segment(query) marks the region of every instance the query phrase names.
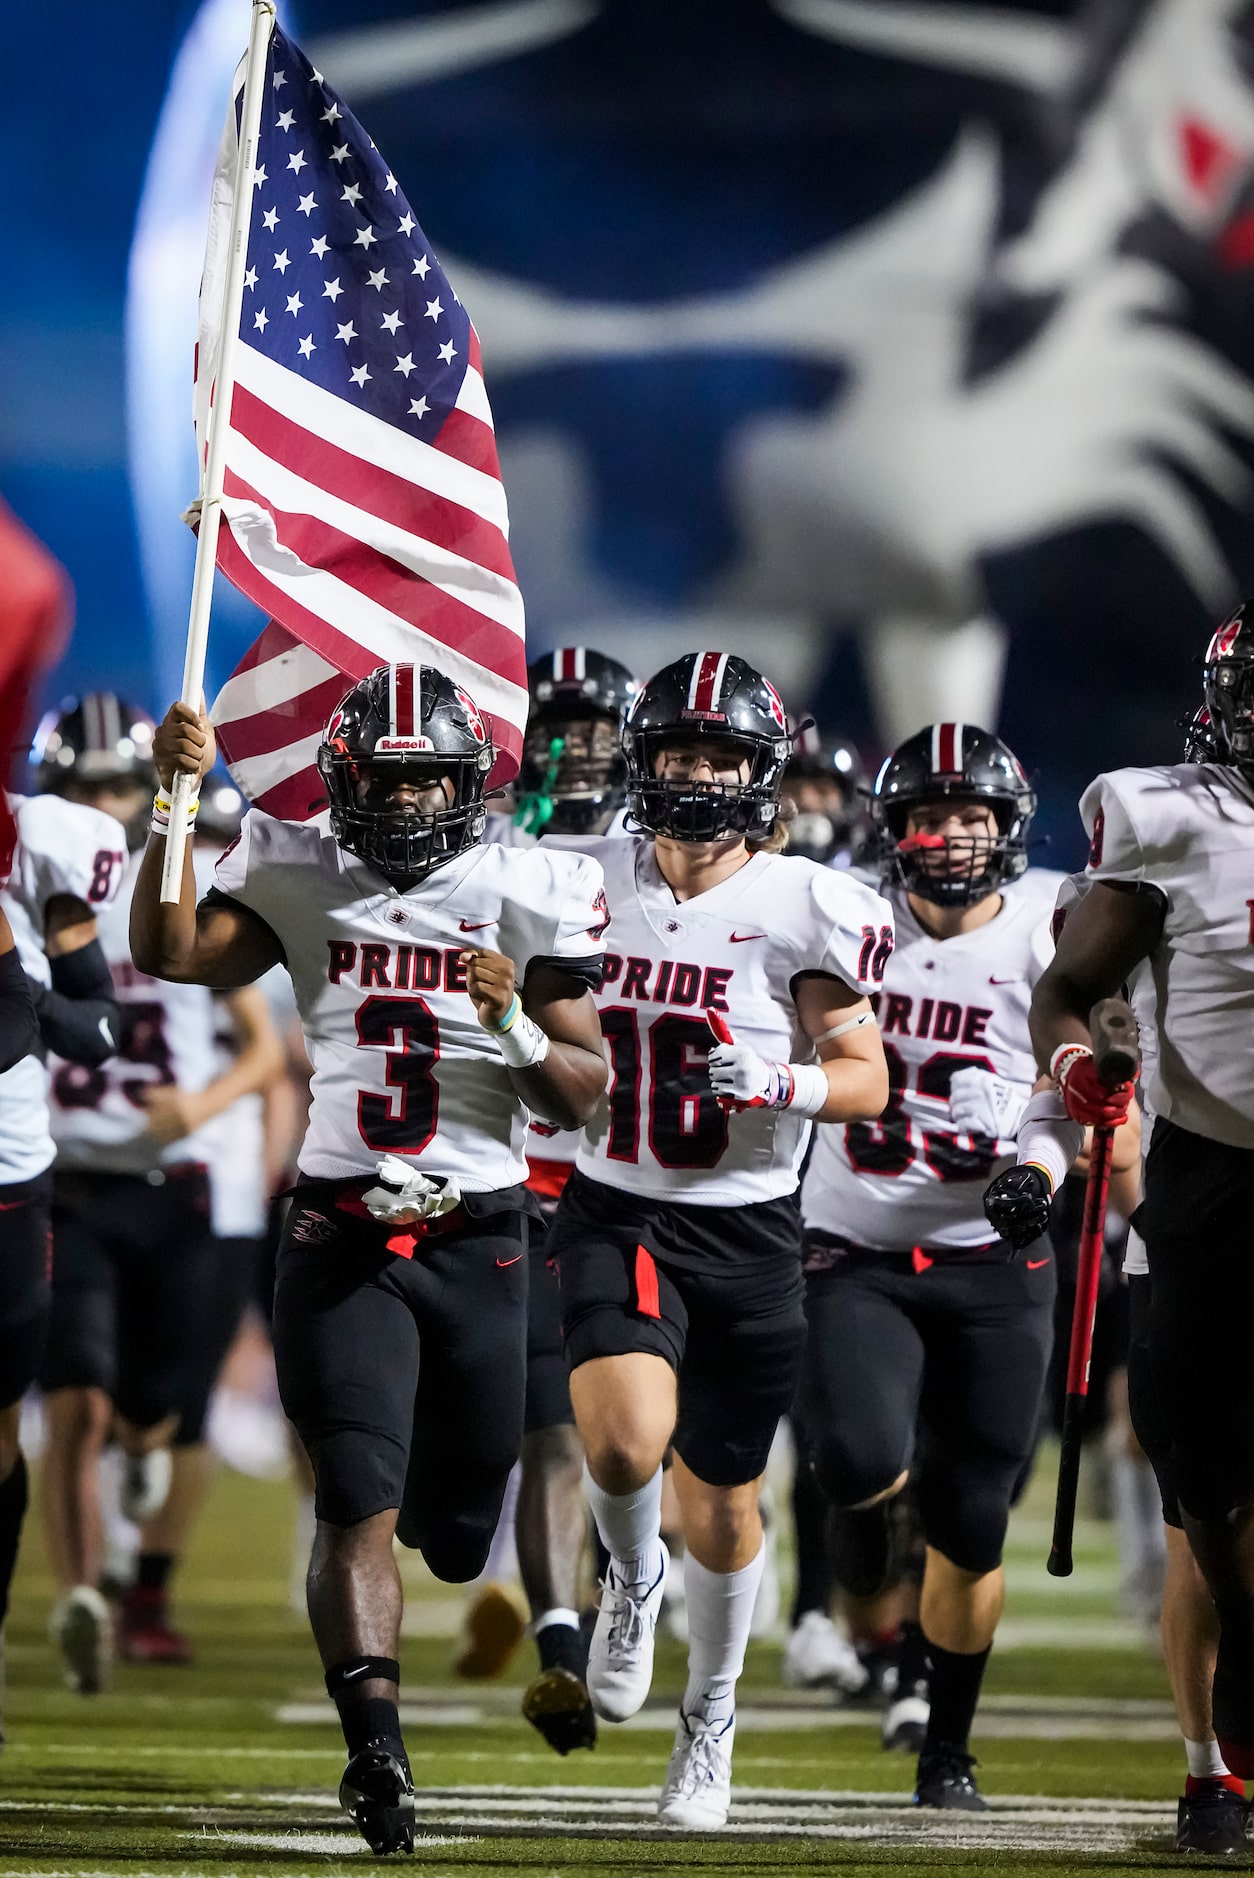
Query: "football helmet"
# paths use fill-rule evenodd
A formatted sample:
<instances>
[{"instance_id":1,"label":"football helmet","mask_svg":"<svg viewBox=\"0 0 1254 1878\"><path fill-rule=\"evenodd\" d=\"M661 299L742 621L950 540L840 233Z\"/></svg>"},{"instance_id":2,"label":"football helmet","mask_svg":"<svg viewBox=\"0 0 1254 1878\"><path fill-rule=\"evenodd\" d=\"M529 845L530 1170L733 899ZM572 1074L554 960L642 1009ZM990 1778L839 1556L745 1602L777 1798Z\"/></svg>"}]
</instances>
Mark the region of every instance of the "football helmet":
<instances>
[{"instance_id":1,"label":"football helmet","mask_svg":"<svg viewBox=\"0 0 1254 1878\"><path fill-rule=\"evenodd\" d=\"M30 755L41 793L62 793L71 782L87 785L135 780L146 789L156 787L156 772L151 758L155 725L150 717L113 692L103 690L65 699L57 710L46 713L37 730Z\"/></svg>"},{"instance_id":2,"label":"football helmet","mask_svg":"<svg viewBox=\"0 0 1254 1878\"><path fill-rule=\"evenodd\" d=\"M468 692L430 665L394 664L379 667L347 693L328 723L316 760L330 798L330 829L337 843L389 877L419 880L479 841L485 824L484 786L496 755L485 720ZM433 811L392 807L388 796L402 777L425 789L439 776L450 779L454 798L445 808Z\"/></svg>"},{"instance_id":3,"label":"football helmet","mask_svg":"<svg viewBox=\"0 0 1254 1878\"><path fill-rule=\"evenodd\" d=\"M664 668L646 683L631 709L624 736L629 814L640 827L654 834L691 842L710 842L736 834L766 838L775 826L785 765L792 753L792 735L780 696L765 677L737 655L706 651L688 654ZM656 755L668 745L698 743L704 740L737 747L750 764L747 781L702 783L656 775Z\"/></svg>"},{"instance_id":4,"label":"football helmet","mask_svg":"<svg viewBox=\"0 0 1254 1878\"><path fill-rule=\"evenodd\" d=\"M1022 875L1027 868L1026 840L1038 799L1020 762L1001 740L976 725L938 722L917 732L886 759L875 781L870 808L879 839L879 856L887 878L898 880L910 892L937 905L960 906L974 903ZM947 838L907 834L910 811L940 801L988 803L995 816L1000 834L993 842L982 836Z\"/></svg>"},{"instance_id":5,"label":"football helmet","mask_svg":"<svg viewBox=\"0 0 1254 1878\"><path fill-rule=\"evenodd\" d=\"M1184 747L1185 761L1194 764L1215 763L1220 762L1214 728L1209 710L1205 706L1201 706L1187 718L1178 721L1185 732Z\"/></svg>"},{"instance_id":6,"label":"football helmet","mask_svg":"<svg viewBox=\"0 0 1254 1878\"><path fill-rule=\"evenodd\" d=\"M866 832L865 798L869 781L856 748L841 738L824 737L811 720L798 729L793 754L784 773L783 793L793 801L796 812L788 825L788 853L826 865L838 853L850 854L859 848Z\"/></svg>"},{"instance_id":7,"label":"football helmet","mask_svg":"<svg viewBox=\"0 0 1254 1878\"><path fill-rule=\"evenodd\" d=\"M1203 689L1205 710L1209 713L1213 750L1209 760L1236 767L1254 775L1254 624L1246 620L1244 605L1213 634L1204 659Z\"/></svg>"},{"instance_id":8,"label":"football helmet","mask_svg":"<svg viewBox=\"0 0 1254 1878\"><path fill-rule=\"evenodd\" d=\"M626 800L626 768L621 735L627 712L641 688L638 681L623 663L586 646L562 647L534 662L528 669L530 713L515 794L518 807L515 819L531 832L590 833L607 822Z\"/></svg>"}]
</instances>

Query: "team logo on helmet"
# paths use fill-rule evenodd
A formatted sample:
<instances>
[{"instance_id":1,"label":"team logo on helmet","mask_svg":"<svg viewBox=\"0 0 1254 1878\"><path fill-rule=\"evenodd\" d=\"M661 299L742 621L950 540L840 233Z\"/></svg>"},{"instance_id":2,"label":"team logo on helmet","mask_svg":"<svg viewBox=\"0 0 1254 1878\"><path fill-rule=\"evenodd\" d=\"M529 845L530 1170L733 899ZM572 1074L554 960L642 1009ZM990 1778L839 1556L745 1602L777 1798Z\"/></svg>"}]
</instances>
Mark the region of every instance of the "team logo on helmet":
<instances>
[{"instance_id":1,"label":"team logo on helmet","mask_svg":"<svg viewBox=\"0 0 1254 1878\"><path fill-rule=\"evenodd\" d=\"M1235 649L1243 628L1243 617L1238 614L1221 626L1212 637L1206 656L1206 664L1231 656Z\"/></svg>"},{"instance_id":2,"label":"team logo on helmet","mask_svg":"<svg viewBox=\"0 0 1254 1878\"><path fill-rule=\"evenodd\" d=\"M475 702L465 690L455 684L454 689L455 696L466 712L469 729L479 744L486 744L488 740L487 733L482 716Z\"/></svg>"},{"instance_id":3,"label":"team logo on helmet","mask_svg":"<svg viewBox=\"0 0 1254 1878\"><path fill-rule=\"evenodd\" d=\"M781 698L770 681L764 678L763 683L768 702L768 708L772 719L782 731L786 732L788 728L787 716Z\"/></svg>"}]
</instances>

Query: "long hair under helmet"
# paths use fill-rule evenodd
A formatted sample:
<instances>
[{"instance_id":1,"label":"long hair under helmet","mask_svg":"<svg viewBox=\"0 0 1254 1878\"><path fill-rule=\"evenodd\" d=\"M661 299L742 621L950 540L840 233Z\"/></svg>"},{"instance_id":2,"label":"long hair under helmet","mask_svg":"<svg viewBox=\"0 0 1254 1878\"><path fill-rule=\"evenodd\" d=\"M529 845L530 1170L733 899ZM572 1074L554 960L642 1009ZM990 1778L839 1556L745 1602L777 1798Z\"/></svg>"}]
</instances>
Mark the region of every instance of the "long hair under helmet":
<instances>
[{"instance_id":1,"label":"long hair under helmet","mask_svg":"<svg viewBox=\"0 0 1254 1878\"><path fill-rule=\"evenodd\" d=\"M940 722L920 730L887 758L877 776L871 800L872 815L879 838L879 855L887 877L898 880L910 892L937 905L960 906L977 902L1023 874L1027 867L1026 842L1038 801L1026 773L1006 743L976 725ZM941 801L985 803L994 812L999 832L996 840L975 836L953 839L906 832L910 811ZM935 864L941 847L946 850L944 867Z\"/></svg>"},{"instance_id":2,"label":"long hair under helmet","mask_svg":"<svg viewBox=\"0 0 1254 1878\"><path fill-rule=\"evenodd\" d=\"M628 813L640 827L654 834L691 842L711 842L736 833L763 839L771 834L779 811L782 776L793 747L788 720L777 691L764 676L736 655L710 651L688 654L664 668L648 681L630 711L624 735ZM705 739L738 748L751 765L747 782L699 784L656 776L656 755L669 744L698 742Z\"/></svg>"},{"instance_id":3,"label":"long hair under helmet","mask_svg":"<svg viewBox=\"0 0 1254 1878\"><path fill-rule=\"evenodd\" d=\"M419 880L479 841L485 824L484 786L496 756L486 723L471 695L436 668L411 664L381 665L348 692L329 721L316 759L330 798L330 828L337 843L389 876ZM392 766L397 770L450 776L454 786L453 802L443 810L414 812L361 803L361 782L384 779Z\"/></svg>"}]
</instances>

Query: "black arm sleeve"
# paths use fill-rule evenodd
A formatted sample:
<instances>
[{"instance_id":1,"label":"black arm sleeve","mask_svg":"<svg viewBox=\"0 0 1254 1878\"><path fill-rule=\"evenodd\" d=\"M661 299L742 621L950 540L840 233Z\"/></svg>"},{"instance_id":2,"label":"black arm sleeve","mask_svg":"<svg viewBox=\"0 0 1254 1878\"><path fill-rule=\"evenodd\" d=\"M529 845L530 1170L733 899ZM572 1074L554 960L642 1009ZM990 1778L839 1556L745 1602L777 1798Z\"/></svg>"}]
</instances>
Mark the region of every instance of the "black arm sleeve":
<instances>
[{"instance_id":1,"label":"black arm sleeve","mask_svg":"<svg viewBox=\"0 0 1254 1878\"><path fill-rule=\"evenodd\" d=\"M594 992L600 989L603 977L604 961L603 954L581 957L553 956L534 956L528 960L525 977L536 967L544 967L552 969L571 981L570 997L580 996L585 990Z\"/></svg>"},{"instance_id":2,"label":"black arm sleeve","mask_svg":"<svg viewBox=\"0 0 1254 1878\"><path fill-rule=\"evenodd\" d=\"M38 1025L30 988L15 948L0 955L0 1072L7 1070L36 1049L39 1041Z\"/></svg>"},{"instance_id":3,"label":"black arm sleeve","mask_svg":"<svg viewBox=\"0 0 1254 1878\"><path fill-rule=\"evenodd\" d=\"M64 1059L93 1068L116 1054L120 1015L109 968L98 939L85 946L50 959L51 989L33 985L40 1035L46 1047Z\"/></svg>"}]
</instances>

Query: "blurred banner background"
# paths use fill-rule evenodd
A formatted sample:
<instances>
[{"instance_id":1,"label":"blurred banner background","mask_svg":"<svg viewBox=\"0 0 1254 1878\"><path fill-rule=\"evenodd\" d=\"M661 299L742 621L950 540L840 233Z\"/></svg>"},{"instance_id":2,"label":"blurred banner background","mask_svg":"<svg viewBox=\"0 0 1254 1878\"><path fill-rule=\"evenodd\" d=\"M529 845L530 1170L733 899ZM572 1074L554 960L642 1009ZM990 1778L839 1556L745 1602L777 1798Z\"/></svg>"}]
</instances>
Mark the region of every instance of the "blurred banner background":
<instances>
[{"instance_id":1,"label":"blurred banner background","mask_svg":"<svg viewBox=\"0 0 1254 1878\"><path fill-rule=\"evenodd\" d=\"M1245 0L1063 0L1047 5L858 0L301 0L279 13L380 143L481 333L533 652L578 636L647 669L703 641L743 651L765 667L789 700L876 754L936 715L996 723L1040 779L1052 865L1077 860L1076 794L1098 768L1174 757L1207 622L1250 584L1254 506L1254 7ZM78 630L51 693L106 683L159 710L179 684L193 547L178 513L196 491L190 407L191 348L211 163L250 12L246 0L101 8L84 0L5 12L9 184L0 207L0 492L64 562L77 586ZM257 630L257 617L225 586L210 651L211 693Z\"/></svg>"}]
</instances>

